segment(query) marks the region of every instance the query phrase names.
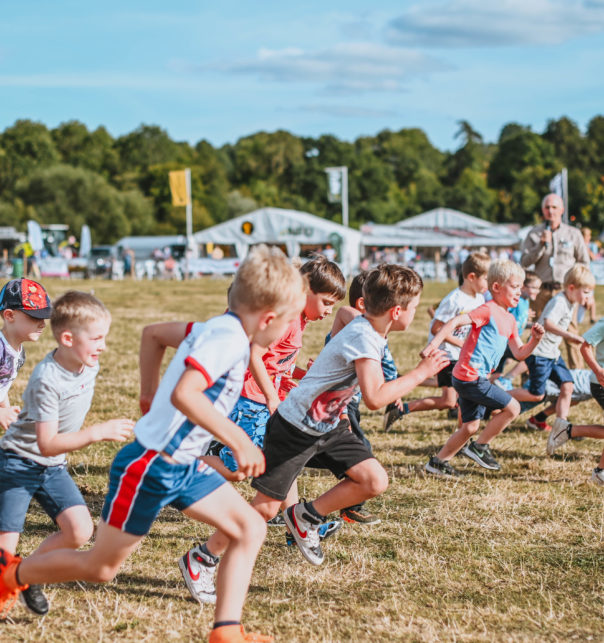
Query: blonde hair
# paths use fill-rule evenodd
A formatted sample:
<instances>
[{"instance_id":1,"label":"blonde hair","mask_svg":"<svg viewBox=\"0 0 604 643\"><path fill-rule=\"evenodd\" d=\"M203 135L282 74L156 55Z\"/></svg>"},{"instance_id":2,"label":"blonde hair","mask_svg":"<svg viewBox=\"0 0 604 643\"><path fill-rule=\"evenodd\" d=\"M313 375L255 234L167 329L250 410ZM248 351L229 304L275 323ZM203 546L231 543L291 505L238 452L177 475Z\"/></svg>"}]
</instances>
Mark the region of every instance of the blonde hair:
<instances>
[{"instance_id":1,"label":"blonde hair","mask_svg":"<svg viewBox=\"0 0 604 643\"><path fill-rule=\"evenodd\" d=\"M594 289L596 284L595 282L595 278L587 266L580 264L575 264L566 274L564 278L563 287L566 288L571 285L575 286L577 288L585 288Z\"/></svg>"},{"instance_id":2,"label":"blonde hair","mask_svg":"<svg viewBox=\"0 0 604 643\"><path fill-rule=\"evenodd\" d=\"M235 312L241 307L251 312L271 309L278 313L298 303L301 297L305 295L306 289L306 282L299 270L289 262L287 258L279 248L260 244L252 249L240 266L229 290L228 299L229 308Z\"/></svg>"},{"instance_id":3,"label":"blonde hair","mask_svg":"<svg viewBox=\"0 0 604 643\"><path fill-rule=\"evenodd\" d=\"M52 313L50 319L50 323L53 334L57 337L64 329L72 330L76 327L81 327L102 317L107 318L111 317L109 310L105 307L103 303L91 294L79 291L72 290L65 293L53 302Z\"/></svg>"},{"instance_id":4,"label":"blonde hair","mask_svg":"<svg viewBox=\"0 0 604 643\"><path fill-rule=\"evenodd\" d=\"M525 272L520 265L510 260L495 260L490 266L487 275L488 288L491 289L494 283L505 284L511 277L518 277L524 283Z\"/></svg>"}]
</instances>

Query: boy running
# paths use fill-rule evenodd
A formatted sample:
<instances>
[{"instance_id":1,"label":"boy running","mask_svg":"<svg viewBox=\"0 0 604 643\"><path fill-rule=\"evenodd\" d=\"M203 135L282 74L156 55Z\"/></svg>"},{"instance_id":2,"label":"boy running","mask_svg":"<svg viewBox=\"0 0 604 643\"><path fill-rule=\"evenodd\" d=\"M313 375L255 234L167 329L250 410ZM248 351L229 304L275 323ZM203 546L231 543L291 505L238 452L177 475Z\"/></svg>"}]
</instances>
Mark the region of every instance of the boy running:
<instances>
[{"instance_id":1,"label":"boy running","mask_svg":"<svg viewBox=\"0 0 604 643\"><path fill-rule=\"evenodd\" d=\"M46 320L51 316L51 304L47 293L39 283L28 279L14 279L5 284L0 293L0 312L3 322L3 326L0 336L0 427L6 430L13 421L17 419L20 408L9 404L8 392L25 361L25 351L22 345L25 341L38 341L46 325Z\"/></svg>"},{"instance_id":2,"label":"boy running","mask_svg":"<svg viewBox=\"0 0 604 643\"><path fill-rule=\"evenodd\" d=\"M529 389L517 388L510 392L514 398L523 402L539 402L544 399L546 382L549 378L560 387L560 395L556 404L556 414L559 419L566 420L570 409L573 386L572 376L561 355L559 348L562 339L577 344L583 344L583 338L567 330L571 324L577 305L587 303L595 287L595 279L587 267L581 264L577 264L567 272L564 278L563 291L554 296L546 305L539 318L539 324L543 325L545 332L542 340L533 353L526 361L530 382Z\"/></svg>"},{"instance_id":3,"label":"boy running","mask_svg":"<svg viewBox=\"0 0 604 643\"><path fill-rule=\"evenodd\" d=\"M459 315L445 324L421 354L427 355L458 327L471 324L472 328L463 346L457 363L452 374L453 385L459 397L462 424L436 455L431 457L425 468L428 473L445 477L456 477L462 475L451 466L449 461L460 451L484 468L498 471L500 467L488 445L520 413L520 405L510 394L493 384L488 379L492 371L499 362L508 344L516 360L525 360L534 349L544 332L539 324L533 325L530 341L524 346L518 336L516 321L507 308L517 306L524 277L524 271L519 265L507 260L500 260L491 264L488 274L488 287L493 299L467 314ZM491 418L476 441L467 442L477 431L487 409L498 409L502 411Z\"/></svg>"},{"instance_id":4,"label":"boy running","mask_svg":"<svg viewBox=\"0 0 604 643\"><path fill-rule=\"evenodd\" d=\"M390 382L385 382L381 366L388 332L406 330L414 317L423 285L420 277L411 269L396 265L383 265L370 272L363 288L363 296L366 312L349 323L323 349L297 388L293 390L269 421L265 443L266 472L251 483L258 492L251 505L267 520L275 515L293 483L310 459L318 458L341 482L312 502L303 502L290 506L284 512L284 519L304 557L312 564L320 565L324 558L319 541L318 528L328 514L361 502L384 492L388 485L387 474L368 448L350 429L348 419L340 420L358 385L368 409L376 410L397 399L445 366L448 362L442 351L435 350L410 372Z\"/></svg>"},{"instance_id":5,"label":"boy running","mask_svg":"<svg viewBox=\"0 0 604 643\"><path fill-rule=\"evenodd\" d=\"M266 534L265 522L216 471L196 458L205 452L213 436L232 448L241 475L257 476L264 471L264 457L248 436L227 418L240 393L249 358L250 341L268 347L302 311L305 299L302 277L279 250L260 245L250 253L237 272L229 296L229 312L204 323L195 323L173 358L159 386L149 412L140 419L135 428L136 440L117 453L111 468L109 488L93 549L80 552L64 549L34 555L22 561L4 550L0 550L0 600L5 601L32 583L54 583L75 580L106 582L113 578L126 558L134 551L150 528L162 507L170 504L195 520L206 522L222 530L229 543L219 571L215 623L209 638L211 643L238 643L273 639L256 635L245 635L240 623L241 613L256 556Z\"/></svg>"},{"instance_id":6,"label":"boy running","mask_svg":"<svg viewBox=\"0 0 604 643\"><path fill-rule=\"evenodd\" d=\"M604 410L604 317L585 333L583 337L584 341L581 347L581 352L586 363L592 371L590 387L592 396ZM553 455L556 449L569 440L579 437L586 437L604 440L604 425L580 425L572 424L565 420L558 417L555 421L548 439L546 450L548 455ZM592 473L591 480L598 485L604 485L604 450L598 464Z\"/></svg>"},{"instance_id":7,"label":"boy running","mask_svg":"<svg viewBox=\"0 0 604 643\"><path fill-rule=\"evenodd\" d=\"M93 523L85 501L66 468L66 454L103 440L125 441L130 435L134 423L127 419L116 419L80 430L91 404L95 382L99 369L99 357L105 349L105 339L110 327L111 317L104 305L93 296L83 292L69 291L55 301L49 322L58 346L35 366L23 395L23 409L0 443L0 546L8 555L15 553L30 502L34 497L60 529L40 543L36 555L63 548L76 549L88 542L93 532ZM33 583L21 593L20 598L28 609L39 616L48 612L48 602L40 587ZM50 312L50 303L42 289L41 302L40 314Z\"/></svg>"}]
</instances>

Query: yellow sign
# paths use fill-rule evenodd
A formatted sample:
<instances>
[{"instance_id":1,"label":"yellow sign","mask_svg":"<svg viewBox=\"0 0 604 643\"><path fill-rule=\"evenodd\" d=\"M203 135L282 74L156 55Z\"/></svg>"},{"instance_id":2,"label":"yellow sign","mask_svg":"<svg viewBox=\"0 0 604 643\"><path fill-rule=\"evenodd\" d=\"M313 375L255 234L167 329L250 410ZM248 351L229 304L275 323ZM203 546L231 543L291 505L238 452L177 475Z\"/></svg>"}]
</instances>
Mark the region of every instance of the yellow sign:
<instances>
[{"instance_id":1,"label":"yellow sign","mask_svg":"<svg viewBox=\"0 0 604 643\"><path fill-rule=\"evenodd\" d=\"M172 202L174 206L187 206L190 202L190 197L187 192L186 179L186 175L184 170L178 171L169 171L169 181L172 198Z\"/></svg>"}]
</instances>

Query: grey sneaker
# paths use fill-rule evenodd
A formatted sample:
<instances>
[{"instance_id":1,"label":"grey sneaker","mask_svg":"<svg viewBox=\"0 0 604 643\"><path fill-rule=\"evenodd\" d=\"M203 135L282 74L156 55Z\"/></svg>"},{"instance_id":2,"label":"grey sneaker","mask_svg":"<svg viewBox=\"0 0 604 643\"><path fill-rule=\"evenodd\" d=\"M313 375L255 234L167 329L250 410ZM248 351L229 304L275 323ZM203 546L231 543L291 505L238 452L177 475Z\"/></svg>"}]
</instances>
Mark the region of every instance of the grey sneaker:
<instances>
[{"instance_id":1,"label":"grey sneaker","mask_svg":"<svg viewBox=\"0 0 604 643\"><path fill-rule=\"evenodd\" d=\"M592 473L591 480L591 481L599 485L604 485L604 470L603 468L595 467Z\"/></svg>"},{"instance_id":2,"label":"grey sneaker","mask_svg":"<svg viewBox=\"0 0 604 643\"><path fill-rule=\"evenodd\" d=\"M188 590L193 598L201 604L216 602L216 593L214 579L217 565L211 562L208 557L201 549L199 545L197 545L178 560L178 565Z\"/></svg>"},{"instance_id":3,"label":"grey sneaker","mask_svg":"<svg viewBox=\"0 0 604 643\"><path fill-rule=\"evenodd\" d=\"M488 444L483 445L479 444L472 440L462 448L461 453L468 457L485 469L497 471L501 468L499 464L493 455Z\"/></svg>"},{"instance_id":4,"label":"grey sneaker","mask_svg":"<svg viewBox=\"0 0 604 643\"><path fill-rule=\"evenodd\" d=\"M429 461L425 466L426 472L436 476L450 478L456 478L463 477L464 474L452 467L448 461L441 460L436 456L432 456Z\"/></svg>"},{"instance_id":5,"label":"grey sneaker","mask_svg":"<svg viewBox=\"0 0 604 643\"><path fill-rule=\"evenodd\" d=\"M324 559L324 555L321 549L320 543L319 528L321 523L308 513L303 503L298 503L287 508L283 513L286 524L295 540L296 544L307 561L314 565L320 565Z\"/></svg>"},{"instance_id":6,"label":"grey sneaker","mask_svg":"<svg viewBox=\"0 0 604 643\"><path fill-rule=\"evenodd\" d=\"M546 447L546 451L549 456L552 456L557 448L561 446L569 440L572 424L566 420L561 418L556 418L553 424L549 435Z\"/></svg>"},{"instance_id":7,"label":"grey sneaker","mask_svg":"<svg viewBox=\"0 0 604 643\"><path fill-rule=\"evenodd\" d=\"M388 432L396 421L404 415L395 404L392 403L387 405L383 418L383 431Z\"/></svg>"}]
</instances>

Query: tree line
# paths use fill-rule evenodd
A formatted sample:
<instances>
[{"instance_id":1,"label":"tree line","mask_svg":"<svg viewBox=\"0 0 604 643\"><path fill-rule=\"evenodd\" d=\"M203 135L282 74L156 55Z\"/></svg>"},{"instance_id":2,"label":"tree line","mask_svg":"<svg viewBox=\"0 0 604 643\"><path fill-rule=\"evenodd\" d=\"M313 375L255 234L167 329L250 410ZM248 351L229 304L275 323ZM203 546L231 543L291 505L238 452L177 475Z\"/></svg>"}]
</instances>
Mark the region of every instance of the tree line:
<instances>
[{"instance_id":1,"label":"tree line","mask_svg":"<svg viewBox=\"0 0 604 643\"><path fill-rule=\"evenodd\" d=\"M316 138L296 136L286 131L259 132L218 148L203 139L195 145L171 140L166 131L155 125L142 125L133 132L114 138L102 126L92 131L78 121L68 121L51 130L38 121L18 120L0 134L0 225L12 225L23 231L28 218L44 223L66 223L76 233L85 222L91 227L94 243L111 243L126 235L182 234L185 230L185 208L171 206L167 172L190 166L192 175L194 231L265 206L292 208L340 221L340 205L327 203L325 167L347 165L349 173L350 222L355 228L367 222L392 223L438 206L455 208L490 221L526 225L534 222L551 178L565 166L569 171L570 213L577 222L600 231L604 226L604 115L591 119L584 133L567 117L549 121L543 134L516 123L505 124L496 143L488 143L467 121L459 121L456 137L459 147L450 153L435 148L421 129L386 130L348 143L328 134Z\"/></svg>"}]
</instances>

